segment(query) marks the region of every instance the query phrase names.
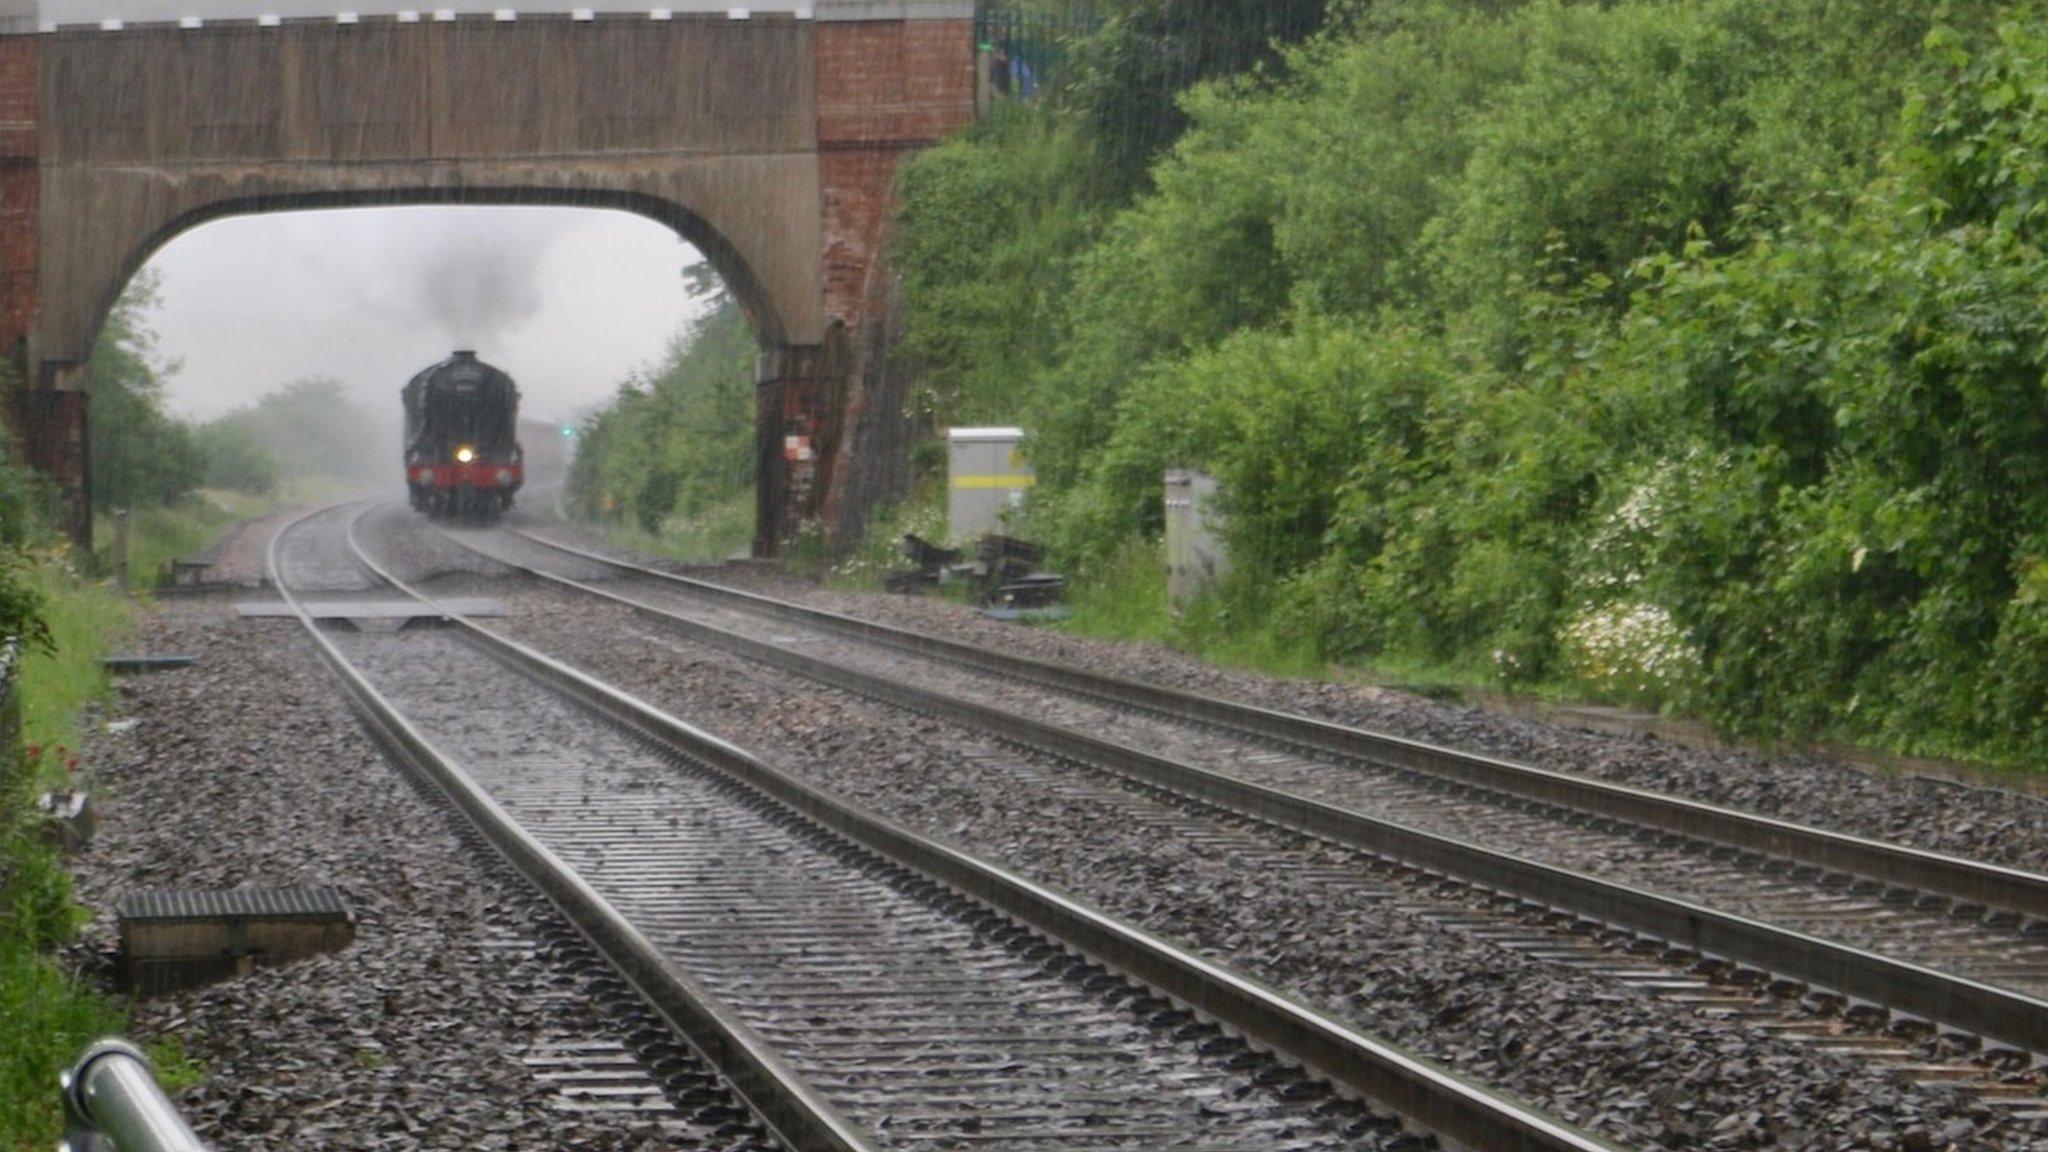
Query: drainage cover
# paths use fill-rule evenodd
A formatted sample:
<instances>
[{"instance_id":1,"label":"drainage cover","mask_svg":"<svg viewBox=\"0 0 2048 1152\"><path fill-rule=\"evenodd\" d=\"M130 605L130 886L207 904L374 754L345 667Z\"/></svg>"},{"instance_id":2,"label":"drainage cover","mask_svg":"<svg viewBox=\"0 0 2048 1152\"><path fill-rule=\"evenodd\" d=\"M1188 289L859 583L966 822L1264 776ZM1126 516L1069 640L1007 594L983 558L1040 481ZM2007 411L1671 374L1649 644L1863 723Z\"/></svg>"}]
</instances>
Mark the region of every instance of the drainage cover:
<instances>
[{"instance_id":1,"label":"drainage cover","mask_svg":"<svg viewBox=\"0 0 2048 1152\"><path fill-rule=\"evenodd\" d=\"M331 886L160 891L130 894L116 904L123 961L130 986L143 993L201 985L266 966L346 947L354 938L354 918L343 892Z\"/></svg>"}]
</instances>

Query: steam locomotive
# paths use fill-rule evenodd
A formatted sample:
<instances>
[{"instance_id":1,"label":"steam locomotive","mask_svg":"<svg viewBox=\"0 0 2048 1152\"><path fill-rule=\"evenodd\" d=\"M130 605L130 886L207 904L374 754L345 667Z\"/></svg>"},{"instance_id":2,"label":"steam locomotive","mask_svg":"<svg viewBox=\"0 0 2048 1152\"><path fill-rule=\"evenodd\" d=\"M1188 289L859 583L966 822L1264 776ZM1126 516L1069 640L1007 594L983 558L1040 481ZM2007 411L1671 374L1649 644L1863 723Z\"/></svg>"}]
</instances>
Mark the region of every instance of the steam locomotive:
<instances>
[{"instance_id":1,"label":"steam locomotive","mask_svg":"<svg viewBox=\"0 0 2048 1152\"><path fill-rule=\"evenodd\" d=\"M493 519L510 507L524 480L524 455L516 437L518 390L510 375L479 360L473 350L457 350L451 357L416 374L402 390L405 416L405 470L412 508L436 517Z\"/></svg>"}]
</instances>

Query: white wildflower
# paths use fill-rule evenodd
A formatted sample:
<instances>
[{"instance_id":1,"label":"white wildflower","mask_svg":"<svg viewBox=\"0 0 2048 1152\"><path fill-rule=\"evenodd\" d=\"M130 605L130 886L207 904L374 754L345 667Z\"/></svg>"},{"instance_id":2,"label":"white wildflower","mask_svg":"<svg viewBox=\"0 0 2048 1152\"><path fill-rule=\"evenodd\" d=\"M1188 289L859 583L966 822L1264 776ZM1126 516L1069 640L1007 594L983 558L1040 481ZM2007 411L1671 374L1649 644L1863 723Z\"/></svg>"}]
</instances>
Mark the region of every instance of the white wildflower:
<instances>
[{"instance_id":1,"label":"white wildflower","mask_svg":"<svg viewBox=\"0 0 2048 1152\"><path fill-rule=\"evenodd\" d=\"M1583 609L1565 628L1561 645L1567 668L1585 684L1604 695L1645 703L1659 703L1681 688L1699 670L1699 653L1662 607L1636 599Z\"/></svg>"}]
</instances>

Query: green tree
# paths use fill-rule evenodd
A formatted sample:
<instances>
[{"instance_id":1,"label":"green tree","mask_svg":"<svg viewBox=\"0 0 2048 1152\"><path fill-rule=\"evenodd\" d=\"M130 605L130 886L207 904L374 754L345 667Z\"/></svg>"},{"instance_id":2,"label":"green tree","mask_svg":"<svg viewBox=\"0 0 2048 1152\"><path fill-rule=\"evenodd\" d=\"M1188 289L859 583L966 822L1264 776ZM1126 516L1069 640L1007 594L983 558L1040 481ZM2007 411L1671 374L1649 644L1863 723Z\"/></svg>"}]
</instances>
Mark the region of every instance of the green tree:
<instances>
[{"instance_id":1,"label":"green tree","mask_svg":"<svg viewBox=\"0 0 2048 1152\"><path fill-rule=\"evenodd\" d=\"M1124 0L1110 11L1102 29L1077 46L1068 101L1104 159L1105 191L1115 198L1143 185L1150 163L1186 130L1187 118L1177 101L1180 94L1201 81L1246 73L1277 58L1276 46L1309 37L1322 25L1328 0Z\"/></svg>"},{"instance_id":2,"label":"green tree","mask_svg":"<svg viewBox=\"0 0 2048 1152\"><path fill-rule=\"evenodd\" d=\"M377 412L350 398L347 386L336 378L321 376L294 380L262 396L255 403L212 422L224 445L229 452L242 452L248 444L268 455L281 475L293 477L323 476L388 481L395 472L398 457L396 388L389 411Z\"/></svg>"},{"instance_id":3,"label":"green tree","mask_svg":"<svg viewBox=\"0 0 2048 1152\"><path fill-rule=\"evenodd\" d=\"M918 415L929 421L1004 422L1020 419L1018 385L1048 370L1058 351L1076 257L1093 242L1107 213L1082 191L1097 159L1076 132L1034 106L1001 105L966 134L918 155L905 165L893 265L904 279L907 315L905 350L919 362Z\"/></svg>"},{"instance_id":4,"label":"green tree","mask_svg":"<svg viewBox=\"0 0 2048 1152\"><path fill-rule=\"evenodd\" d=\"M267 495L275 491L280 477L278 462L259 442L253 429L243 422L225 419L211 422L196 428L195 439L206 463L205 483L210 487L234 490L259 495Z\"/></svg>"},{"instance_id":5,"label":"green tree","mask_svg":"<svg viewBox=\"0 0 2048 1152\"><path fill-rule=\"evenodd\" d=\"M158 302L159 278L147 270L136 277L122 293L96 340L88 365L85 388L90 399L89 429L92 499L102 508L155 506L171 503L197 486L203 479L204 461L188 427L168 415L163 408L163 384L180 366L160 357L146 314Z\"/></svg>"},{"instance_id":6,"label":"green tree","mask_svg":"<svg viewBox=\"0 0 2048 1152\"><path fill-rule=\"evenodd\" d=\"M706 269L699 265L685 272L707 309L672 340L661 362L622 384L609 407L584 420L568 482L571 505L584 517L629 521L647 532L658 532L671 518L692 519L752 488L754 465L754 366L758 346L736 301L710 280Z\"/></svg>"}]
</instances>

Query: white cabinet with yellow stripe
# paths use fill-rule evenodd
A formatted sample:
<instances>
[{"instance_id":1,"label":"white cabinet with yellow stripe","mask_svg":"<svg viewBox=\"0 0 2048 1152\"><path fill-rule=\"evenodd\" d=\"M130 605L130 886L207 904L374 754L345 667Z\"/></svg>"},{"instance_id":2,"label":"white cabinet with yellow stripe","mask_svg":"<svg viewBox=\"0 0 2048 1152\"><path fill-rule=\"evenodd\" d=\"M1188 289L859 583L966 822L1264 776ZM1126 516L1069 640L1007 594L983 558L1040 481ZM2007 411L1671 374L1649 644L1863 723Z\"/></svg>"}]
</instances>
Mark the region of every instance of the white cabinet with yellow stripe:
<instances>
[{"instance_id":1,"label":"white cabinet with yellow stripe","mask_svg":"<svg viewBox=\"0 0 2048 1152\"><path fill-rule=\"evenodd\" d=\"M986 533L1003 531L1002 517L1005 512L1021 505L1035 481L1032 469L1021 453L1023 429L1008 427L949 428L949 534L953 542L970 542Z\"/></svg>"}]
</instances>

